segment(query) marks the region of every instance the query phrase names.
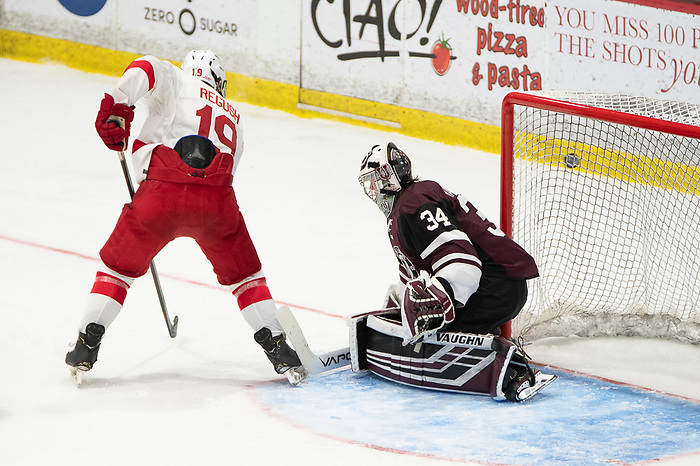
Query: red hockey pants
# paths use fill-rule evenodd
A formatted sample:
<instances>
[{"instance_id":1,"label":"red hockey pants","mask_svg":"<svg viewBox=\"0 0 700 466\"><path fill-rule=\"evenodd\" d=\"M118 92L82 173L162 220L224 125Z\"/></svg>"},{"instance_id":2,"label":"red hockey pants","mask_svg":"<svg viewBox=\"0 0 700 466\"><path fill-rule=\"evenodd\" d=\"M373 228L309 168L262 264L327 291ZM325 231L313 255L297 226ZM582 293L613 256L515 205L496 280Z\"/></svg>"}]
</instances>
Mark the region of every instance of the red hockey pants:
<instances>
[{"instance_id":1,"label":"red hockey pants","mask_svg":"<svg viewBox=\"0 0 700 466\"><path fill-rule=\"evenodd\" d=\"M194 239L212 265L219 282L226 286L236 283L261 270L261 264L238 206L232 186L210 186L148 179L142 182L131 203L125 205L113 231L100 253L100 257L109 268L129 277L139 277L147 272L151 261L166 244L178 237L190 237Z\"/></svg>"}]
</instances>

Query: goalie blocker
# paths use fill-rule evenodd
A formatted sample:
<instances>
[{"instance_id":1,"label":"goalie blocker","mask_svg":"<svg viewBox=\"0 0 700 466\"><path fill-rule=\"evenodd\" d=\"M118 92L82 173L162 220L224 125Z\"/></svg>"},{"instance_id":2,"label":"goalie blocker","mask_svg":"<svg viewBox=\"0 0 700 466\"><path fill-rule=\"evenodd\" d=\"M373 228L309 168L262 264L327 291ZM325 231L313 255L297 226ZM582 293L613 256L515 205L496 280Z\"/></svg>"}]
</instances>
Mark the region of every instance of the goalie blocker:
<instances>
[{"instance_id":1,"label":"goalie blocker","mask_svg":"<svg viewBox=\"0 0 700 466\"><path fill-rule=\"evenodd\" d=\"M515 344L501 336L445 332L439 332L424 339L415 344L403 345L403 335L398 308L355 315L349 318L351 363L353 371L369 371L384 378L403 384L429 389L491 396L497 400L522 401L532 396L554 380L556 376L543 374L530 368L525 357Z\"/></svg>"}]
</instances>

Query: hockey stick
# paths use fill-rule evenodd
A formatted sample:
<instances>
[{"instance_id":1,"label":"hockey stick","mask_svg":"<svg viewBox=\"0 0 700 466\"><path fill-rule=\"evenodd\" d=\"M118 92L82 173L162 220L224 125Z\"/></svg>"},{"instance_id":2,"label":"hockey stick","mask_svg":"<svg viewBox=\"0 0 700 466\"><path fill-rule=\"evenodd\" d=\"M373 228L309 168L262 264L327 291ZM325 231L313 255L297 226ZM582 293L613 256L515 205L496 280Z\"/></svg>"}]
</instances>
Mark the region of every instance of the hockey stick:
<instances>
[{"instance_id":1,"label":"hockey stick","mask_svg":"<svg viewBox=\"0 0 700 466\"><path fill-rule=\"evenodd\" d=\"M150 263L150 271L153 279L160 304L166 323L170 337L175 338L177 334L178 316L175 316L171 324L159 278L153 259ZM119 158L127 186L129 191L130 197L133 200L135 192L132 180L129 171L125 156L123 151L118 151Z\"/></svg>"},{"instance_id":2,"label":"hockey stick","mask_svg":"<svg viewBox=\"0 0 700 466\"><path fill-rule=\"evenodd\" d=\"M349 347L342 348L337 350L325 353L317 354L311 350L305 337L296 319L289 308L285 304L278 309L277 318L288 338L298 355L304 367L311 376L350 365L351 361L350 351Z\"/></svg>"}]
</instances>

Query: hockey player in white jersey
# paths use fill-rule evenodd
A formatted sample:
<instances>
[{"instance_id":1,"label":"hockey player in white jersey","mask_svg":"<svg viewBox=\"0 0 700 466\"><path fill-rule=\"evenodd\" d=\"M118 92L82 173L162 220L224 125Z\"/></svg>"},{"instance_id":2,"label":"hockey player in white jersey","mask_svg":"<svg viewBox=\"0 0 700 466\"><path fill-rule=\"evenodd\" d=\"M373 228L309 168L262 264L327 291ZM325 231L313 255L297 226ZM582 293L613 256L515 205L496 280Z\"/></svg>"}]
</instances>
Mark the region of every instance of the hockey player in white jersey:
<instances>
[{"instance_id":1,"label":"hockey player in white jersey","mask_svg":"<svg viewBox=\"0 0 700 466\"><path fill-rule=\"evenodd\" d=\"M225 100L227 85L226 75L218 57L211 51L194 50L187 54L181 68L151 56L140 57L129 65L113 91L104 95L96 119L96 130L108 149L121 152L127 149L135 107L145 106L149 112L140 133L132 145L135 180L139 185L132 202L125 205L113 231L100 252L102 262L87 300L75 346L66 356L65 361L78 379L95 364L103 336L120 311L132 281L146 273L154 256L174 238L186 236L194 239L212 265L219 282L234 294L244 319L253 329L255 341L261 345L277 373L285 374L292 383L299 383L306 375L296 354L289 346L276 316L277 307L268 288L259 258L238 207L232 183L243 149L239 114L231 103Z\"/></svg>"}]
</instances>

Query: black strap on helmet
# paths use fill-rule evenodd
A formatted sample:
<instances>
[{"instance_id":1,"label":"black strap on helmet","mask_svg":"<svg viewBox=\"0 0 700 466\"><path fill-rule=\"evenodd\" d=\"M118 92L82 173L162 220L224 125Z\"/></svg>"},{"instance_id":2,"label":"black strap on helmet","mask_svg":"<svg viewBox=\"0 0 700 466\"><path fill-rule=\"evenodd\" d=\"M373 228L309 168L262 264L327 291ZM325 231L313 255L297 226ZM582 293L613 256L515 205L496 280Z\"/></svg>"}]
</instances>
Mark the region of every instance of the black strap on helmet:
<instances>
[{"instance_id":1,"label":"black strap on helmet","mask_svg":"<svg viewBox=\"0 0 700 466\"><path fill-rule=\"evenodd\" d=\"M393 143L389 142L387 146L387 158L391 166L393 167L402 188L405 187L413 182L411 162L407 155Z\"/></svg>"}]
</instances>

